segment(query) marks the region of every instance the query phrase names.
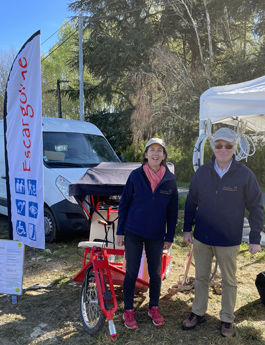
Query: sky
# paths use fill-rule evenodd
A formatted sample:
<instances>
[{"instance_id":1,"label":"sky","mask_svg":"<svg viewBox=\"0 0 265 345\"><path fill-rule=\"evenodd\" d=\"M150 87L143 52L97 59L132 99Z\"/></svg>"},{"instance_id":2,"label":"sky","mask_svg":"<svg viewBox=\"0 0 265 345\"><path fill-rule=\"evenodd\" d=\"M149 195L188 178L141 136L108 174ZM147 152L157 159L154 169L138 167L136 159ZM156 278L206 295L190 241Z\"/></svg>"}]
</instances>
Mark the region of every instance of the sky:
<instances>
[{"instance_id":1,"label":"sky","mask_svg":"<svg viewBox=\"0 0 265 345\"><path fill-rule=\"evenodd\" d=\"M2 0L0 4L0 51L9 51L12 47L18 52L23 45L36 31L41 30L41 52L45 54L57 40L58 29L63 25L64 21L69 21L72 15L76 15L75 13L68 11L68 4L72 1L66 0Z\"/></svg>"}]
</instances>

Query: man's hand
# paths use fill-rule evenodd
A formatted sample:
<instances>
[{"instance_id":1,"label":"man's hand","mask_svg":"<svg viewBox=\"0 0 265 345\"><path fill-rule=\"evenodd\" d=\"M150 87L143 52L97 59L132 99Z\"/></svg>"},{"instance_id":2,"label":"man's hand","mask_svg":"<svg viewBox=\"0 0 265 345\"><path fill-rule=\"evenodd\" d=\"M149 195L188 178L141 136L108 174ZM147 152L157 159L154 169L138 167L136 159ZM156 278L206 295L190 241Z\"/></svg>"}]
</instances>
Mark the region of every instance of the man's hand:
<instances>
[{"instance_id":1,"label":"man's hand","mask_svg":"<svg viewBox=\"0 0 265 345\"><path fill-rule=\"evenodd\" d=\"M183 235L183 241L189 244L192 244L193 243L193 239L192 234L191 232L184 232Z\"/></svg>"},{"instance_id":2,"label":"man's hand","mask_svg":"<svg viewBox=\"0 0 265 345\"><path fill-rule=\"evenodd\" d=\"M170 248L172 243L170 242L164 241L163 251L164 250L169 250Z\"/></svg>"},{"instance_id":3,"label":"man's hand","mask_svg":"<svg viewBox=\"0 0 265 345\"><path fill-rule=\"evenodd\" d=\"M249 244L249 252L253 255L257 253L257 252L261 250L261 246L258 244Z\"/></svg>"},{"instance_id":4,"label":"man's hand","mask_svg":"<svg viewBox=\"0 0 265 345\"><path fill-rule=\"evenodd\" d=\"M124 235L117 235L117 245L119 246L123 246L124 244Z\"/></svg>"}]
</instances>

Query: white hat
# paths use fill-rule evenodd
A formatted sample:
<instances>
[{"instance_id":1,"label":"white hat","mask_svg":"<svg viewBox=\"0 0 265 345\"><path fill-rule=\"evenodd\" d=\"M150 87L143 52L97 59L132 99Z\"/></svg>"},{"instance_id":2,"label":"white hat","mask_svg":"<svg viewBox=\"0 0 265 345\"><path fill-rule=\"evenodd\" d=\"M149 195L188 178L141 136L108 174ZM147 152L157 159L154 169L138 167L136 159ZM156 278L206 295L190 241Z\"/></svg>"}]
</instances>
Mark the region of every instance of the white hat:
<instances>
[{"instance_id":1,"label":"white hat","mask_svg":"<svg viewBox=\"0 0 265 345\"><path fill-rule=\"evenodd\" d=\"M214 142L218 140L223 140L229 142L235 142L236 144L236 140L237 138L236 133L232 130L228 128L223 127L216 131L212 140L212 142Z\"/></svg>"},{"instance_id":2,"label":"white hat","mask_svg":"<svg viewBox=\"0 0 265 345\"><path fill-rule=\"evenodd\" d=\"M150 145L154 144L158 144L162 146L164 148L165 148L165 144L163 140L159 138L151 138L147 143L145 146L145 149L147 149Z\"/></svg>"}]
</instances>

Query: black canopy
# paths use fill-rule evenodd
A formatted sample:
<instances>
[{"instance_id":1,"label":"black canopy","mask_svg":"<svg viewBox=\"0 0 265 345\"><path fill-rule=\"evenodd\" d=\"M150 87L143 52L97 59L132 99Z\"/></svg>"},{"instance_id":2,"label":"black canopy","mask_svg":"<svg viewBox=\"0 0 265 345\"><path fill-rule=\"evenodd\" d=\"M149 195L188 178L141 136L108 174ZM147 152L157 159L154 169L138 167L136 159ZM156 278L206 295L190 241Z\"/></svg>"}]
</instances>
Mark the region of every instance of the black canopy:
<instances>
[{"instance_id":1,"label":"black canopy","mask_svg":"<svg viewBox=\"0 0 265 345\"><path fill-rule=\"evenodd\" d=\"M74 196L97 195L102 196L121 195L124 187L131 172L132 171L141 166L141 163L123 163L103 162L94 168L88 170L79 180L74 183L69 185L69 195ZM171 163L167 163L169 170L174 173L174 165Z\"/></svg>"}]
</instances>

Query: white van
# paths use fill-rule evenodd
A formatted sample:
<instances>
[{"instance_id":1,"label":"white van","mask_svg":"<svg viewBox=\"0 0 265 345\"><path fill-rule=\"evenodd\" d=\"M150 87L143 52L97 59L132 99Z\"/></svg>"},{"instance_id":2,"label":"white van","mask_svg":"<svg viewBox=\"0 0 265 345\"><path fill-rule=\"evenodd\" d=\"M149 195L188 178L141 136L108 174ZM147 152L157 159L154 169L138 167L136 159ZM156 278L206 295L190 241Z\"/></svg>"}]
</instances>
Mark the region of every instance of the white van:
<instances>
[{"instance_id":1,"label":"white van","mask_svg":"<svg viewBox=\"0 0 265 345\"><path fill-rule=\"evenodd\" d=\"M44 215L45 237L46 242L50 243L56 238L57 234L64 233L71 231L89 231L89 223L82 210L73 197L68 196L68 185L78 180L88 169L97 165L101 162L119 162L119 159L110 145L100 130L94 125L90 123L66 119L42 117L43 129L43 156L44 178ZM4 143L3 120L0 120L0 214L8 215L7 205Z\"/></svg>"}]
</instances>

